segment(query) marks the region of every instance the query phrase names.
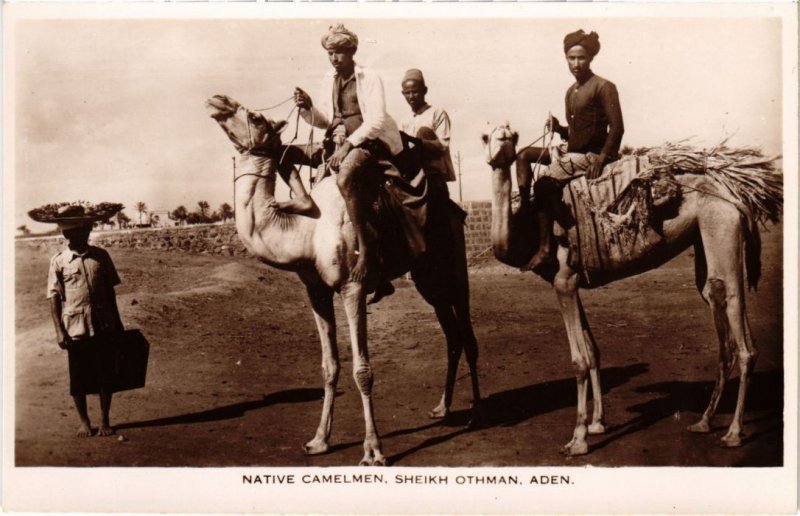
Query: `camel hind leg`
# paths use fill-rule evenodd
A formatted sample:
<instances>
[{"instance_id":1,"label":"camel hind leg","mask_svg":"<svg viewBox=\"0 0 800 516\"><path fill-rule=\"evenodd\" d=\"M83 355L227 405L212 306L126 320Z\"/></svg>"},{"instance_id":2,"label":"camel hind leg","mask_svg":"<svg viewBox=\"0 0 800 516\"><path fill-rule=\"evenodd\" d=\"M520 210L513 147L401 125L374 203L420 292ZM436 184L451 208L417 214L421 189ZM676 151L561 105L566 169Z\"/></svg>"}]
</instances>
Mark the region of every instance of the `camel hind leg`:
<instances>
[{"instance_id":1,"label":"camel hind leg","mask_svg":"<svg viewBox=\"0 0 800 516\"><path fill-rule=\"evenodd\" d=\"M699 226L702 243L702 252L705 257L705 268L701 263L697 264L698 285L702 285L701 293L711 310L718 339L719 353L719 365L714 387L707 407L699 421L688 428L694 432L710 432L712 419L715 414L727 380L738 360L740 376L739 388L734 415L727 433L721 438L721 444L726 447L741 446L743 414L747 387L754 367L757 354L750 335L745 308L743 267L743 230L740 213L732 206L716 203L713 216L701 218Z\"/></svg>"},{"instance_id":2,"label":"camel hind leg","mask_svg":"<svg viewBox=\"0 0 800 516\"><path fill-rule=\"evenodd\" d=\"M361 395L365 422L364 456L359 465L366 465L385 466L387 461L382 451L375 422L372 398L372 391L374 378L369 359L367 341L366 306L365 293L361 282L349 282L342 287L341 295L348 322L350 333L353 364L353 377Z\"/></svg>"},{"instance_id":3,"label":"camel hind leg","mask_svg":"<svg viewBox=\"0 0 800 516\"><path fill-rule=\"evenodd\" d=\"M481 400L477 368L478 348L471 321L469 297L469 284L462 219L451 214L443 214L447 219L448 234L429 240L433 243L426 254L417 261L411 272L417 289L426 301L432 305L446 338L447 346L447 368L444 392L438 405L428 413L431 418L442 418L447 416L451 405L458 366L462 352L465 354L470 372L473 400L473 423Z\"/></svg>"}]
</instances>

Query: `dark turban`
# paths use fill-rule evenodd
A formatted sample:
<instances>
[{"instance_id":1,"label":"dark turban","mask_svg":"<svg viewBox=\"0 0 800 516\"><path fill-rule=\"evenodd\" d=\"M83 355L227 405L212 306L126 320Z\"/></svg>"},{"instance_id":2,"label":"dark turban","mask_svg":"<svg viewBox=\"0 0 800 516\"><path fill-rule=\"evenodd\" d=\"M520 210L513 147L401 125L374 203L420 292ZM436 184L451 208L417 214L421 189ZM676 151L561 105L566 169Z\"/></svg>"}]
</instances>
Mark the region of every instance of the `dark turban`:
<instances>
[{"instance_id":1,"label":"dark turban","mask_svg":"<svg viewBox=\"0 0 800 516\"><path fill-rule=\"evenodd\" d=\"M330 26L328 32L321 39L321 44L326 50L349 49L355 51L358 46L358 38L356 34L350 31L342 24L338 24L333 26Z\"/></svg>"},{"instance_id":2,"label":"dark turban","mask_svg":"<svg viewBox=\"0 0 800 516\"><path fill-rule=\"evenodd\" d=\"M599 53L600 47L599 37L596 32L586 33L582 30L578 30L565 36L564 41L564 49L565 55L569 50L569 49L577 45L584 47L589 54L593 57Z\"/></svg>"}]
</instances>

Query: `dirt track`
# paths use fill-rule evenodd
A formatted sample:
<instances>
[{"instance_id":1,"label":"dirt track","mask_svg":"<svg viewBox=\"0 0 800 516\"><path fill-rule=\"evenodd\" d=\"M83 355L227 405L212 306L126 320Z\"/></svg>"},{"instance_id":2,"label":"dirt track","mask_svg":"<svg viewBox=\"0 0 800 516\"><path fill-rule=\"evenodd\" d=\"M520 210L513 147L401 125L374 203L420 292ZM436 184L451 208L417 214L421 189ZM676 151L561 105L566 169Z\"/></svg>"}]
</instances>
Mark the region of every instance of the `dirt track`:
<instances>
[{"instance_id":1,"label":"dirt track","mask_svg":"<svg viewBox=\"0 0 800 516\"><path fill-rule=\"evenodd\" d=\"M575 417L575 387L565 332L550 287L537 277L492 263L472 270L471 281L474 325L479 342L484 421L479 429L467 430L470 388L462 361L452 416L447 422L429 420L425 414L440 398L445 366L445 343L432 312L408 281L396 281L397 294L370 308L369 331L377 422L386 455L397 466L667 465L708 466L777 466L783 461L782 227L771 227L764 237L763 276L758 292L746 296L752 329L760 353L745 415L746 444L736 450L716 446L731 416L737 380L730 382L711 435L690 434L684 428L700 415L708 399L716 367L716 339L710 314L694 287L692 259L688 252L655 271L582 294L601 351L608 433L590 438L591 454L576 458L562 457L558 449L570 439ZM313 322L300 282L291 274L273 270L253 260L148 251L111 251L123 282L117 291L125 325L142 329L151 342L147 388L115 395L111 421L125 438L74 438L77 420L68 391L66 354L57 348L44 292L49 255L16 247L16 466L144 466L355 465L360 458L363 423L359 397L350 373L350 354L343 315L338 314L342 366L330 454L304 457L300 446L313 435L321 407L320 353ZM89 399L94 423L99 418L97 399Z\"/></svg>"}]
</instances>

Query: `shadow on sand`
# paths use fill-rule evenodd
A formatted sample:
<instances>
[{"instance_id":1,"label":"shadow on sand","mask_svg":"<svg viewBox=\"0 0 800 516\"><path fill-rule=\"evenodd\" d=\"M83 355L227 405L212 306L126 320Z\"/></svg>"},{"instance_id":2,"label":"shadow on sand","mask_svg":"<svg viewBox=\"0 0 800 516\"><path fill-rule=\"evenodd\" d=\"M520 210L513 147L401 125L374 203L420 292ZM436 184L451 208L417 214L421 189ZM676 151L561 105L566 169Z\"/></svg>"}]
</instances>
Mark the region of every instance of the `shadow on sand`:
<instances>
[{"instance_id":1,"label":"shadow on sand","mask_svg":"<svg viewBox=\"0 0 800 516\"><path fill-rule=\"evenodd\" d=\"M453 432L428 438L408 449L389 457L390 464L395 464L421 450L438 445L464 434L488 428L514 426L536 416L576 406L576 387L574 378L565 378L492 394L483 399L477 411L463 410L455 411L445 420L433 420L423 425L393 431L383 435L384 439L417 433L436 428L454 428ZM627 412L638 414L622 424L608 427L603 439L592 443L590 451L598 450L628 435L641 431L678 412L702 414L714 386L712 381L696 382L669 381L645 385L636 389L637 393L659 397L626 408ZM259 400L238 403L198 412L156 419L118 424L116 429L150 427L218 421L242 417L248 412L283 403L320 402L324 390L317 388L301 388L272 393ZM745 423L770 422L763 430L746 436L745 444L783 428L783 370L754 373L748 396L745 414ZM603 395L648 371L648 364L639 364L601 369ZM733 414L739 382L737 378L729 381L719 405L718 415ZM331 445L330 453L361 445L361 440ZM724 421L717 420L712 432L723 430L729 419ZM748 465L777 465L767 461L748 461ZM766 412L758 417L748 419L747 413ZM782 448L777 453L782 456Z\"/></svg>"},{"instance_id":2,"label":"shadow on sand","mask_svg":"<svg viewBox=\"0 0 800 516\"><path fill-rule=\"evenodd\" d=\"M691 382L672 381L650 384L637 388L636 392L649 395L658 394L658 398L627 407L626 411L639 414L622 424L607 428L607 438L591 444L590 451L601 449L619 439L647 428L666 418L671 417L678 413L691 413L697 420L705 410L714 386L714 381ZM754 373L749 385L745 408L744 419L746 435L743 441L744 445L783 428L784 388L783 370L773 370ZM730 423L730 417L719 418L720 415L733 416L740 379L735 378L727 382L716 413L718 417L712 421L712 432L725 431ZM768 422L765 429L752 433L748 432L748 425ZM757 460L753 464L748 458L747 465L780 465ZM778 439L780 449L775 450L778 457L782 457L782 442ZM763 413L757 417L748 417L748 415L757 412ZM696 421L687 419L686 426Z\"/></svg>"},{"instance_id":3,"label":"shadow on sand","mask_svg":"<svg viewBox=\"0 0 800 516\"><path fill-rule=\"evenodd\" d=\"M576 388L574 379L568 378L529 386L493 394L484 399L478 416L479 420L470 424L471 411L464 410L455 412L447 420L389 433L385 438L422 431L438 426L457 427L454 432L429 438L410 448L390 457L390 463L394 464L419 451L476 430L500 426L513 426L538 415L575 406ZM600 449L626 436L642 430L678 412L686 412L700 414L704 411L713 387L713 382L691 382L672 381L652 384L637 388L636 393L661 395L657 398L628 407L627 411L639 414L623 424L608 428L606 436L602 441L591 444L590 451ZM764 429L747 435L744 440L744 445L783 428L783 374L782 370L754 373L749 389L745 414L745 425L769 421ZM602 369L601 374L604 395L613 389L626 383L633 377L647 372L649 365L640 363L628 366ZM733 414L739 382L737 377L728 382L717 412L718 415ZM743 465L778 465L770 458L756 459L748 458ZM718 421L711 431L724 430L723 421ZM748 413L767 412L756 418L747 418ZM777 457L783 456L781 443L775 452Z\"/></svg>"},{"instance_id":4,"label":"shadow on sand","mask_svg":"<svg viewBox=\"0 0 800 516\"><path fill-rule=\"evenodd\" d=\"M323 390L319 388L301 388L277 392L266 395L260 400L248 401L197 412L155 419L125 423L115 425L115 429L168 426L167 425L187 424L217 421L242 417L246 412L263 408L280 403L301 403L320 400L323 395Z\"/></svg>"}]
</instances>

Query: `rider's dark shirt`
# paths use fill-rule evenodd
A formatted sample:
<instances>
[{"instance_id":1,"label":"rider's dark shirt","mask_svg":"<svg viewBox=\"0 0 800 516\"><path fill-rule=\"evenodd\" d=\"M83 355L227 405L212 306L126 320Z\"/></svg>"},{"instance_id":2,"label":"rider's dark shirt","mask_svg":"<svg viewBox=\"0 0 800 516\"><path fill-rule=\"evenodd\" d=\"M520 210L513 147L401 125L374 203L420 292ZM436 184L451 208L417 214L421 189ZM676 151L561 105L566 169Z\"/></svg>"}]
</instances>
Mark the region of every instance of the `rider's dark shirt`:
<instances>
[{"instance_id":1,"label":"rider's dark shirt","mask_svg":"<svg viewBox=\"0 0 800 516\"><path fill-rule=\"evenodd\" d=\"M585 82L573 84L567 91L565 100L568 125L568 152L604 154L614 160L618 154L624 130L622 114L617 89L613 83L599 76L592 74Z\"/></svg>"}]
</instances>

